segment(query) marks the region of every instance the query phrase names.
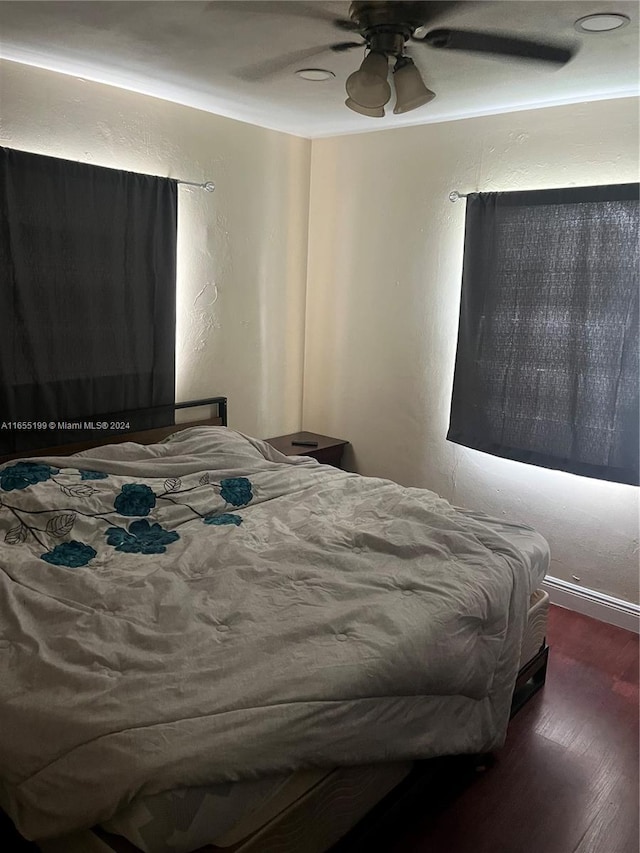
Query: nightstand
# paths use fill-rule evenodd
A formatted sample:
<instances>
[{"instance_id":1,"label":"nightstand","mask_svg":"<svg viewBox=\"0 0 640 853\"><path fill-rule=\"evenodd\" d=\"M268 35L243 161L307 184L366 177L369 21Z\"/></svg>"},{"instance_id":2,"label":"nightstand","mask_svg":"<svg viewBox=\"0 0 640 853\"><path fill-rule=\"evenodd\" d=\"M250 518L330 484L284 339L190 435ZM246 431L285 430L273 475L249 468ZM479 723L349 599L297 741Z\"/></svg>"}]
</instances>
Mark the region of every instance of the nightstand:
<instances>
[{"instance_id":1,"label":"nightstand","mask_svg":"<svg viewBox=\"0 0 640 853\"><path fill-rule=\"evenodd\" d=\"M314 458L321 463L339 467L344 449L349 443L348 441L310 432L303 431L287 435L266 439L267 442L277 450L287 456L302 455ZM317 446L307 446L293 445L291 441L312 441L317 442Z\"/></svg>"}]
</instances>

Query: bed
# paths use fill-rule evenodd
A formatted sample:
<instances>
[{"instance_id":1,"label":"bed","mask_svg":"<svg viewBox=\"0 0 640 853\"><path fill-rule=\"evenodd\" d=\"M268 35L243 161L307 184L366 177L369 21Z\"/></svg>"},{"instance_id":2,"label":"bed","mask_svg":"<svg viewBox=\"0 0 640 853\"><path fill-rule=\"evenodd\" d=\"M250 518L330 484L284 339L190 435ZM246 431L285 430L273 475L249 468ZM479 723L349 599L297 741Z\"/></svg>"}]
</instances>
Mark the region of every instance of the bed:
<instances>
[{"instance_id":1,"label":"bed","mask_svg":"<svg viewBox=\"0 0 640 853\"><path fill-rule=\"evenodd\" d=\"M5 462L0 471L0 804L25 837L35 839L44 853L240 851L322 853L415 771L415 764L443 755L482 754L500 748L513 710L544 681L547 596L539 589L550 559L545 540L529 528L453 507L433 493L341 471L306 457L284 457L265 442L217 425L187 427L151 444L127 442Z\"/></svg>"}]
</instances>

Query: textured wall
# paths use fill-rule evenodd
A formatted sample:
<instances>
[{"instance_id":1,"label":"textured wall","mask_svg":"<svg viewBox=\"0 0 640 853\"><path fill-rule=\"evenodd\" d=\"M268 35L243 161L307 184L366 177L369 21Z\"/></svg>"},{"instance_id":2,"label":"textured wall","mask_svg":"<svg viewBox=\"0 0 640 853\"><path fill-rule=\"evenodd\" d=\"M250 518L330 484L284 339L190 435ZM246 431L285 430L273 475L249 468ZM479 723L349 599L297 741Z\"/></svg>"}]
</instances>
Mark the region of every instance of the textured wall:
<instances>
[{"instance_id":1,"label":"textured wall","mask_svg":"<svg viewBox=\"0 0 640 853\"><path fill-rule=\"evenodd\" d=\"M185 186L179 189L177 396L181 400L224 394L229 397L230 425L248 433L264 437L298 429L301 415L310 156L311 144L305 140L115 88L5 61L1 67L0 114L0 145L110 167L196 181L212 179L217 187L213 194Z\"/></svg>"},{"instance_id":2,"label":"textured wall","mask_svg":"<svg viewBox=\"0 0 640 853\"><path fill-rule=\"evenodd\" d=\"M509 190L636 181L638 177L638 109L634 99L561 107L322 140L313 142L303 426L351 440L353 448L352 464L357 471L435 490L456 504L523 521L539 529L552 545L551 575L631 601L638 598L638 548L637 489L544 470L470 450L445 442L456 346L464 231L464 203L448 201L449 190Z\"/></svg>"}]
</instances>

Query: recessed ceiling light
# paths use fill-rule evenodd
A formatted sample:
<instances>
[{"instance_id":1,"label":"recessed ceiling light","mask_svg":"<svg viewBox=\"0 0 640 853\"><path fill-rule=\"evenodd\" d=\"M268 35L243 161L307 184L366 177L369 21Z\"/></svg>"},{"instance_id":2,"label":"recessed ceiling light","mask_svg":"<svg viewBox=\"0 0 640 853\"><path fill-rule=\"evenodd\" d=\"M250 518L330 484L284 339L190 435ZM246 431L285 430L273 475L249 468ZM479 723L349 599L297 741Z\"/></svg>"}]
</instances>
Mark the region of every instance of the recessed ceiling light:
<instances>
[{"instance_id":1,"label":"recessed ceiling light","mask_svg":"<svg viewBox=\"0 0 640 853\"><path fill-rule=\"evenodd\" d=\"M323 81L335 77L335 75L331 70L312 68L302 69L295 72L298 76L306 80L313 81Z\"/></svg>"},{"instance_id":2,"label":"recessed ceiling light","mask_svg":"<svg viewBox=\"0 0 640 853\"><path fill-rule=\"evenodd\" d=\"M575 22L575 28L579 31L591 33L598 32L605 32L621 28L627 25L630 20L626 15L615 13L609 13L605 14L594 14L583 17Z\"/></svg>"}]
</instances>

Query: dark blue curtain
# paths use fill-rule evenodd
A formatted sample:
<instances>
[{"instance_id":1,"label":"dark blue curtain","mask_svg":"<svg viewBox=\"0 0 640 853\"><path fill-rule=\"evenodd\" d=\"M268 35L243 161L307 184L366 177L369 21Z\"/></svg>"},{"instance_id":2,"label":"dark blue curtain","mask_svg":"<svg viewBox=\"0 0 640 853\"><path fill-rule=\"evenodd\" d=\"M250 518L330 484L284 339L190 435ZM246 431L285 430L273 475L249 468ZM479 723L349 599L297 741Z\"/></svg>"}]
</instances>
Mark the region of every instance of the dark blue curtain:
<instances>
[{"instance_id":1,"label":"dark blue curtain","mask_svg":"<svg viewBox=\"0 0 640 853\"><path fill-rule=\"evenodd\" d=\"M132 430L172 424L175 381L175 326L177 183L172 180L127 172L0 148L0 398L0 453L13 453L35 447L109 436L111 424L128 422ZM98 430L80 430L65 426L95 422L109 425Z\"/></svg>"},{"instance_id":2,"label":"dark blue curtain","mask_svg":"<svg viewBox=\"0 0 640 853\"><path fill-rule=\"evenodd\" d=\"M472 194L467 201L461 313L448 440L495 455L586 476L637 485L639 481L638 273L639 269L638 184L628 184L525 192Z\"/></svg>"}]
</instances>

